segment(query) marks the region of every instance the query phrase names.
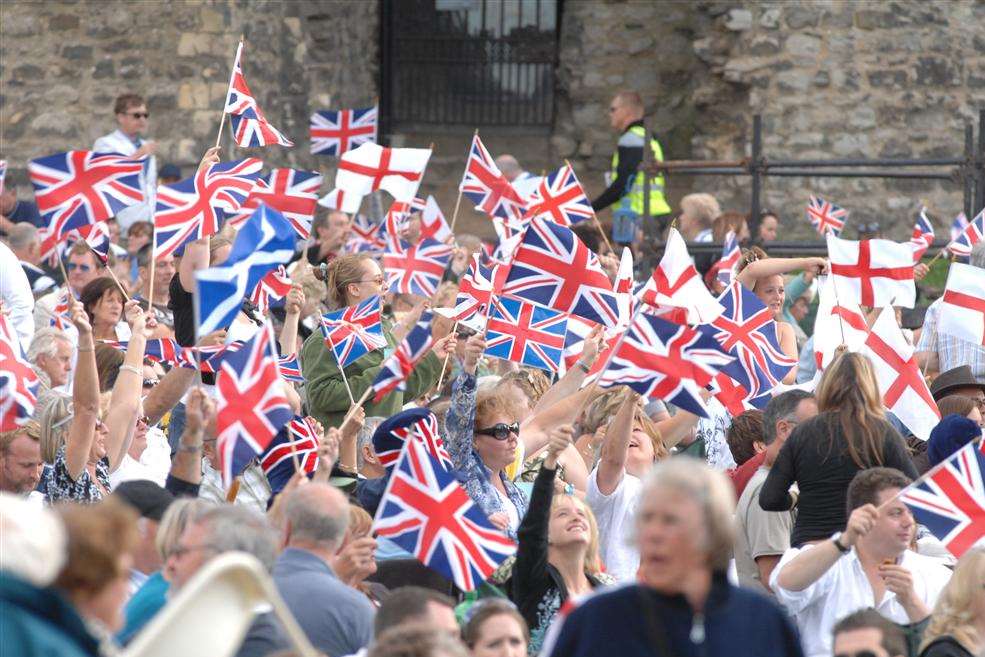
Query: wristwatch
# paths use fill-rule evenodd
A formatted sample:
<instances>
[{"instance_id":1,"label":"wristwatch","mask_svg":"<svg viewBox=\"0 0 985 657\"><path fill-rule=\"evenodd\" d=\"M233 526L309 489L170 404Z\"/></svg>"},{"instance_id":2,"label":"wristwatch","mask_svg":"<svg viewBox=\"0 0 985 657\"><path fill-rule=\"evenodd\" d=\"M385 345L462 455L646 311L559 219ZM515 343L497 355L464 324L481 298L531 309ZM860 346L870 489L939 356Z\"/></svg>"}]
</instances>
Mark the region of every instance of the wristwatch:
<instances>
[{"instance_id":1,"label":"wristwatch","mask_svg":"<svg viewBox=\"0 0 985 657\"><path fill-rule=\"evenodd\" d=\"M838 549L841 554L846 554L850 551L850 547L845 545L840 541L843 532L838 532L831 536L831 540L836 548Z\"/></svg>"}]
</instances>

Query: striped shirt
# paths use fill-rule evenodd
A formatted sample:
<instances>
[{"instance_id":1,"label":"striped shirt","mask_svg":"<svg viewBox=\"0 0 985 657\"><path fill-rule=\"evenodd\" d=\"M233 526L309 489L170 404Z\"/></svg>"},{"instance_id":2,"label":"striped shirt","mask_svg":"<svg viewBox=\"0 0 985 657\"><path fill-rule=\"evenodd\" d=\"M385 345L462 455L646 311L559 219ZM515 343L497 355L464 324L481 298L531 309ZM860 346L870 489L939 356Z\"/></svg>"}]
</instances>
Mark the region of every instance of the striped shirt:
<instances>
[{"instance_id":1,"label":"striped shirt","mask_svg":"<svg viewBox=\"0 0 985 657\"><path fill-rule=\"evenodd\" d=\"M940 333L938 329L942 299L936 299L927 309L919 342L917 346L917 351L935 352L939 360L938 372L944 372L962 365L969 365L976 380L980 383L985 383L985 349L981 346L947 334Z\"/></svg>"}]
</instances>

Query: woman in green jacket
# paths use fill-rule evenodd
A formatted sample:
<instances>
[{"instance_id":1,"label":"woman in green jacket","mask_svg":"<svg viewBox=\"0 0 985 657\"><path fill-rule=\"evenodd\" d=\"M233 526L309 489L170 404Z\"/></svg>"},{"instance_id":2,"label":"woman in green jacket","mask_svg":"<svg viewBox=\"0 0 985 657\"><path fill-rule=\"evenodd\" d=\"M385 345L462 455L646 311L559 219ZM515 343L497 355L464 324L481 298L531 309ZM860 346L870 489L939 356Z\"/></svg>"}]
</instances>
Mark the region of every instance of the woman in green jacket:
<instances>
[{"instance_id":1,"label":"woman in green jacket","mask_svg":"<svg viewBox=\"0 0 985 657\"><path fill-rule=\"evenodd\" d=\"M301 353L301 362L310 414L326 428L339 426L352 404L335 355L324 343L322 332L316 331L304 341ZM324 278L328 291L328 303L334 310L354 306L373 296L384 294L385 278L379 265L373 257L365 252L340 256L331 261L318 277ZM437 383L446 352L454 349L455 344L453 335L435 341L431 351L418 363L409 377L404 391L394 390L376 404L371 399L364 404L367 416L388 417L400 411L405 401L419 398ZM373 384L384 358L393 352L407 330L384 321L384 332L388 347L369 352L345 368L345 378L356 400Z\"/></svg>"}]
</instances>

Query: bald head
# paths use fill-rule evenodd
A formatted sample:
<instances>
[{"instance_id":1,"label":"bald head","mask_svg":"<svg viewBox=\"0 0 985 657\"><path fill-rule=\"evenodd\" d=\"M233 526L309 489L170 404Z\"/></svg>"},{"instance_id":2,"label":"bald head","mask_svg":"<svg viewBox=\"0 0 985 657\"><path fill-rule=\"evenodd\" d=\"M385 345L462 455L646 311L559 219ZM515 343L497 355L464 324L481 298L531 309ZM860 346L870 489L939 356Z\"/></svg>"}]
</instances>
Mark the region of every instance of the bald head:
<instances>
[{"instance_id":1,"label":"bald head","mask_svg":"<svg viewBox=\"0 0 985 657\"><path fill-rule=\"evenodd\" d=\"M495 159L495 164L507 180L511 182L522 173L522 169L519 164L518 160L513 156L509 154L503 154Z\"/></svg>"},{"instance_id":2,"label":"bald head","mask_svg":"<svg viewBox=\"0 0 985 657\"><path fill-rule=\"evenodd\" d=\"M349 504L345 496L338 490L329 484L318 482L310 482L300 486L289 493L285 502L284 517L286 522L287 546L313 548L330 552L336 551L340 545L347 529L349 520Z\"/></svg>"}]
</instances>

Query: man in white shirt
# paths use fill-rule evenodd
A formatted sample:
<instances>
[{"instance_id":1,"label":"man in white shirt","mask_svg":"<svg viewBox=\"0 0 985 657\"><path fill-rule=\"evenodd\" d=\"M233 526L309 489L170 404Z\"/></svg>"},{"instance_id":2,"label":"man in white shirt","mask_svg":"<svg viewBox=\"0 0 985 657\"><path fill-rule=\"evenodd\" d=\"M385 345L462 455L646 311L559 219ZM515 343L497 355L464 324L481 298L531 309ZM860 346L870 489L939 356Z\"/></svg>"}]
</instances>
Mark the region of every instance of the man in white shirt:
<instances>
[{"instance_id":1,"label":"man in white shirt","mask_svg":"<svg viewBox=\"0 0 985 657\"><path fill-rule=\"evenodd\" d=\"M17 257L5 243L0 242L0 300L7 318L18 337L22 350L26 351L32 339L35 327L32 317L35 302L29 281Z\"/></svg>"},{"instance_id":2,"label":"man in white shirt","mask_svg":"<svg viewBox=\"0 0 985 657\"><path fill-rule=\"evenodd\" d=\"M30 285L35 298L47 293L56 287L57 282L38 266L41 261L41 240L38 234L38 229L30 223L20 223L11 228L7 236L7 243L11 250L17 257Z\"/></svg>"},{"instance_id":3,"label":"man in white shirt","mask_svg":"<svg viewBox=\"0 0 985 657\"><path fill-rule=\"evenodd\" d=\"M96 140L93 146L93 152L114 152L129 156L135 159L146 158L140 177L140 183L144 193L144 201L121 210L116 216L121 231L126 231L133 222L140 221L152 221L156 195L157 175L155 153L157 149L156 142L144 139L148 126L149 115L143 98L135 94L124 94L115 99L114 110L118 126L117 130Z\"/></svg>"},{"instance_id":4,"label":"man in white shirt","mask_svg":"<svg viewBox=\"0 0 985 657\"><path fill-rule=\"evenodd\" d=\"M778 600L797 620L805 655L809 657L827 656L831 654L832 629L838 620L860 609L871 607L891 621L904 625L919 623L929 616L940 592L950 579L951 571L935 559L917 554L909 549L917 527L909 509L896 497L911 481L897 470L886 468L871 468L857 474L848 488L847 503L851 512L844 532L837 533L829 540L788 550L771 576L770 584Z\"/></svg>"}]
</instances>

